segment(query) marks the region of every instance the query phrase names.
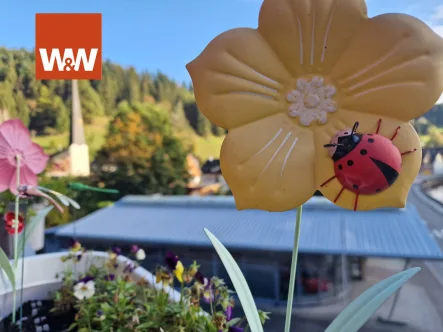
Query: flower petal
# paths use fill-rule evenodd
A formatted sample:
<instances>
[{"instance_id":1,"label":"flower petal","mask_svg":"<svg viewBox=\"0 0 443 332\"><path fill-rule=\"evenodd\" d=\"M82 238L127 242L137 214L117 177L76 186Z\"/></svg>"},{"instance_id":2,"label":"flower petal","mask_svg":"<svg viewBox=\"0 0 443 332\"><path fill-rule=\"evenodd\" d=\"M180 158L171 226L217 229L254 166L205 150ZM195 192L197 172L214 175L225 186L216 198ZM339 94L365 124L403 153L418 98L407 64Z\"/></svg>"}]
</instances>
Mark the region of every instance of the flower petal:
<instances>
[{"instance_id":1,"label":"flower petal","mask_svg":"<svg viewBox=\"0 0 443 332\"><path fill-rule=\"evenodd\" d=\"M280 92L286 82L290 79L289 74L280 63L277 57L263 38L255 29L243 28L238 28L223 33L214 39L197 58L186 66L192 78L197 104L200 110L210 121L219 126L227 129L231 129L276 113L286 111L285 101Z\"/></svg>"},{"instance_id":2,"label":"flower petal","mask_svg":"<svg viewBox=\"0 0 443 332\"><path fill-rule=\"evenodd\" d=\"M2 192L8 189L11 179L15 170L15 167L11 165L11 164L8 159L0 159L0 192Z\"/></svg>"},{"instance_id":3,"label":"flower petal","mask_svg":"<svg viewBox=\"0 0 443 332\"><path fill-rule=\"evenodd\" d=\"M36 186L38 183L36 174L34 173L25 165L20 168L20 185L23 185ZM17 180L16 176L17 172L13 172L13 173L10 179L9 188L11 192L15 195L18 193L17 188Z\"/></svg>"},{"instance_id":4,"label":"flower petal","mask_svg":"<svg viewBox=\"0 0 443 332\"><path fill-rule=\"evenodd\" d=\"M46 167L49 157L39 145L35 143L32 143L24 153L24 163L28 166L30 170L36 174L38 174L42 172Z\"/></svg>"},{"instance_id":5,"label":"flower petal","mask_svg":"<svg viewBox=\"0 0 443 332\"><path fill-rule=\"evenodd\" d=\"M284 211L298 207L310 198L315 193L315 184L313 164L314 156L314 140L312 131L296 125L284 114L278 114L229 131L222 146L221 155L221 166L223 175L231 189L235 198L237 209L260 209L270 211Z\"/></svg>"},{"instance_id":6,"label":"flower petal","mask_svg":"<svg viewBox=\"0 0 443 332\"><path fill-rule=\"evenodd\" d=\"M435 103L443 91L443 40L426 25L419 20L410 16L399 14L385 14L367 20L362 26L355 38L350 44L348 49L343 55L331 74L332 78L340 87L344 93L341 105L343 108L363 112L382 114L405 121L411 120L428 111Z\"/></svg>"},{"instance_id":7,"label":"flower petal","mask_svg":"<svg viewBox=\"0 0 443 332\"><path fill-rule=\"evenodd\" d=\"M10 120L3 122L0 126L0 134L5 140L8 144L10 148L19 149L17 150L25 151L32 143L31 137L28 128L25 127L21 120L17 119L12 119L14 120Z\"/></svg>"},{"instance_id":8,"label":"flower petal","mask_svg":"<svg viewBox=\"0 0 443 332\"><path fill-rule=\"evenodd\" d=\"M280 59L293 76L314 70L319 73L328 72L340 57L360 25L367 17L367 10L364 0L265 0L260 11L258 30L277 53Z\"/></svg>"},{"instance_id":9,"label":"flower petal","mask_svg":"<svg viewBox=\"0 0 443 332\"><path fill-rule=\"evenodd\" d=\"M359 195L357 209L360 210L370 210L383 207L396 207L401 208L405 206L408 193L411 186L420 169L422 152L418 136L414 129L409 123L396 120L391 118L383 117L380 129L379 134L388 138L391 138L395 132L397 127L401 127L400 131L393 141L401 153L415 149L418 151L402 156L402 169L399 176L392 186L378 194L370 195ZM339 131L352 127L355 121L359 121L358 133L375 133L380 116L364 113L360 113L344 110L338 110L342 121L335 121L327 124L316 129L316 151L317 153L315 163L316 180L318 188L323 183L334 175L333 161L328 155L323 145L329 143L332 137ZM319 189L325 197L333 202L343 186L335 179ZM335 204L347 209L353 209L356 195L350 191L344 190Z\"/></svg>"}]
</instances>

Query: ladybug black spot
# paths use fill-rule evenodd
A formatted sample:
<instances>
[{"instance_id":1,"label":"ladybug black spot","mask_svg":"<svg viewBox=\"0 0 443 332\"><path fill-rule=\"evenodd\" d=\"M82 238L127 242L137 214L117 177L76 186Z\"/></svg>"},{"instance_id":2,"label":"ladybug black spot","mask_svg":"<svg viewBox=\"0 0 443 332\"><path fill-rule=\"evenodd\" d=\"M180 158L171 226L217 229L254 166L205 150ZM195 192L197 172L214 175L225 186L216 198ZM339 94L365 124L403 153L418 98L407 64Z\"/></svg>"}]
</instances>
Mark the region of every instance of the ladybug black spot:
<instances>
[{"instance_id":1,"label":"ladybug black spot","mask_svg":"<svg viewBox=\"0 0 443 332\"><path fill-rule=\"evenodd\" d=\"M343 167L340 163L338 166L339 171L340 169L341 171Z\"/></svg>"},{"instance_id":2,"label":"ladybug black spot","mask_svg":"<svg viewBox=\"0 0 443 332\"><path fill-rule=\"evenodd\" d=\"M373 138L369 138L368 141L370 143L374 143L374 139Z\"/></svg>"},{"instance_id":3,"label":"ladybug black spot","mask_svg":"<svg viewBox=\"0 0 443 332\"><path fill-rule=\"evenodd\" d=\"M355 163L351 160L348 160L347 163L348 166L351 166Z\"/></svg>"},{"instance_id":4,"label":"ladybug black spot","mask_svg":"<svg viewBox=\"0 0 443 332\"><path fill-rule=\"evenodd\" d=\"M358 189L359 187L359 186L355 184L352 186L354 189Z\"/></svg>"},{"instance_id":5,"label":"ladybug black spot","mask_svg":"<svg viewBox=\"0 0 443 332\"><path fill-rule=\"evenodd\" d=\"M381 189L376 189L375 192L377 193L381 192Z\"/></svg>"},{"instance_id":6,"label":"ladybug black spot","mask_svg":"<svg viewBox=\"0 0 443 332\"><path fill-rule=\"evenodd\" d=\"M361 149L360 152L361 155L366 155L367 154L367 150L365 149Z\"/></svg>"}]
</instances>

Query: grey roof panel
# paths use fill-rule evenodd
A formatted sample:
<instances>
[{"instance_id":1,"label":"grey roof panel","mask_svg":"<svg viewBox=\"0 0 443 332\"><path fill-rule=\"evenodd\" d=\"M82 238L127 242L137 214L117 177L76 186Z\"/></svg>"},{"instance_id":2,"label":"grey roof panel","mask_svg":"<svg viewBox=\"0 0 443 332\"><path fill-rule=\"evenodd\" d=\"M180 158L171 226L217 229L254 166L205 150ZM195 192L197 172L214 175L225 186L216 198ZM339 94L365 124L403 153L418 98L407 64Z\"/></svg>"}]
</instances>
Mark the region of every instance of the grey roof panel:
<instances>
[{"instance_id":1,"label":"grey roof panel","mask_svg":"<svg viewBox=\"0 0 443 332\"><path fill-rule=\"evenodd\" d=\"M228 248L292 252L296 211L274 213L257 210L236 211L233 198L220 196L204 197L163 197L127 196L112 206L98 211L81 219L76 224L77 238L129 242L141 244L181 245L190 246L211 246L202 228L208 228ZM304 205L299 252L312 253L323 253L386 257L442 259L443 255L413 206L402 209L382 209L374 211L356 212L341 209L320 197L315 197ZM73 224L59 228L55 232L57 236L68 237L73 235Z\"/></svg>"}]
</instances>

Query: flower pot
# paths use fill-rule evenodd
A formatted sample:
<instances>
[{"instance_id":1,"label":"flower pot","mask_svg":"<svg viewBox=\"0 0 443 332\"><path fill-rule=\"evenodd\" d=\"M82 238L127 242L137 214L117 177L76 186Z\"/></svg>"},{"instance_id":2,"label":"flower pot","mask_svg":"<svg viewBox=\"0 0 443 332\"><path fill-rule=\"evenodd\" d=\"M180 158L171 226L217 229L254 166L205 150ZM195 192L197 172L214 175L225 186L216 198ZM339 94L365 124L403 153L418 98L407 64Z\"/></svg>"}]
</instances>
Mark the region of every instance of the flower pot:
<instances>
[{"instance_id":1,"label":"flower pot","mask_svg":"<svg viewBox=\"0 0 443 332\"><path fill-rule=\"evenodd\" d=\"M71 261L64 263L60 259L68 253L61 252L25 257L24 261L23 286L21 281L22 269L22 261L18 260L18 270L16 274L17 294L17 309L20 305L20 301L25 302L33 300L44 300L49 298L49 292L59 289L62 283L63 272L70 268L75 273L80 275L88 270L91 265L99 266L104 264L109 257L109 253L93 251L85 254L78 264ZM12 312L13 292L11 284L3 271L0 274L0 320L6 317ZM142 267L138 267L132 272L132 276L135 281L144 279L156 288L161 289L163 285L155 284L155 276ZM177 291L165 289L172 301L180 301L180 295ZM120 266L124 266L132 261L123 256L119 256L117 261ZM21 290L23 290L23 294L21 297Z\"/></svg>"},{"instance_id":2,"label":"flower pot","mask_svg":"<svg viewBox=\"0 0 443 332\"><path fill-rule=\"evenodd\" d=\"M43 218L36 226L29 238L27 242L34 251L36 252L43 249L45 244L45 221ZM36 212L46 207L42 204L35 204L29 207L31 208Z\"/></svg>"}]
</instances>

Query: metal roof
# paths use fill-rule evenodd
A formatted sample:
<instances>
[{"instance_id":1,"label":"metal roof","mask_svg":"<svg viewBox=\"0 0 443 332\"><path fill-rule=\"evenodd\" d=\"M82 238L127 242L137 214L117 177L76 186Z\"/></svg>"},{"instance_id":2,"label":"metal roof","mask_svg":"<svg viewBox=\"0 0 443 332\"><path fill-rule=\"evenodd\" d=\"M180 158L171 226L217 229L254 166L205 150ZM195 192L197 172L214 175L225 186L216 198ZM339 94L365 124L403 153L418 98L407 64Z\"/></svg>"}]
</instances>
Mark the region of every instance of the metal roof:
<instances>
[{"instance_id":1,"label":"metal roof","mask_svg":"<svg viewBox=\"0 0 443 332\"><path fill-rule=\"evenodd\" d=\"M169 245L210 247L212 243L206 238L203 228L207 228L221 240L227 248L288 252L292 252L296 211L274 213L257 210L236 211L233 197L216 196L204 197L180 196L165 197L127 196L110 207L104 208L81 219L76 222L76 235L79 240L88 240L126 242L149 245ZM426 226L421 220L414 206L409 205L403 209L381 209L373 211L357 212L342 209L334 205L322 197L314 197L304 205L299 251L305 253L322 253L367 256L427 259L443 259L443 254ZM56 237L71 237L73 233L73 224L59 227L55 232Z\"/></svg>"}]
</instances>

